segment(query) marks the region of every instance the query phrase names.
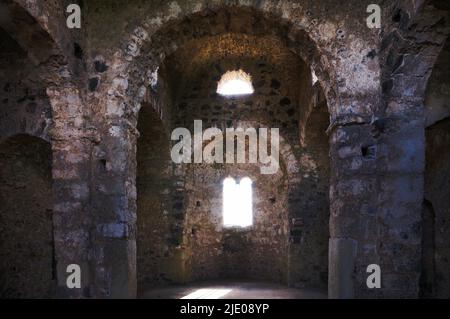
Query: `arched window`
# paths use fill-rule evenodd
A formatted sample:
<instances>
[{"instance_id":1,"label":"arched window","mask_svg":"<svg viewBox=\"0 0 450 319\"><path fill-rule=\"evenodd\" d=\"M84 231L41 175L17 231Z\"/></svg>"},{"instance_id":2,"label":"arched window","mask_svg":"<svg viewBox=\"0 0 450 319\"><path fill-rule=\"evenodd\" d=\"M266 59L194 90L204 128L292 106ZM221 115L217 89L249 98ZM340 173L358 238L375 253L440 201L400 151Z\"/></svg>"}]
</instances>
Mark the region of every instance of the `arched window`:
<instances>
[{"instance_id":1,"label":"arched window","mask_svg":"<svg viewBox=\"0 0 450 319\"><path fill-rule=\"evenodd\" d=\"M242 95L251 94L254 92L253 86L251 80L251 76L242 70L235 71L229 71L224 74L218 84L217 93L221 95L228 96Z\"/></svg>"},{"instance_id":2,"label":"arched window","mask_svg":"<svg viewBox=\"0 0 450 319\"><path fill-rule=\"evenodd\" d=\"M228 176L223 183L223 224L227 227L247 227L253 225L252 200L252 182L250 178L246 177L241 179L240 184L236 183L234 179Z\"/></svg>"},{"instance_id":3,"label":"arched window","mask_svg":"<svg viewBox=\"0 0 450 319\"><path fill-rule=\"evenodd\" d=\"M311 68L312 81L312 85L315 85L318 80L318 79L315 73L314 69Z\"/></svg>"}]
</instances>

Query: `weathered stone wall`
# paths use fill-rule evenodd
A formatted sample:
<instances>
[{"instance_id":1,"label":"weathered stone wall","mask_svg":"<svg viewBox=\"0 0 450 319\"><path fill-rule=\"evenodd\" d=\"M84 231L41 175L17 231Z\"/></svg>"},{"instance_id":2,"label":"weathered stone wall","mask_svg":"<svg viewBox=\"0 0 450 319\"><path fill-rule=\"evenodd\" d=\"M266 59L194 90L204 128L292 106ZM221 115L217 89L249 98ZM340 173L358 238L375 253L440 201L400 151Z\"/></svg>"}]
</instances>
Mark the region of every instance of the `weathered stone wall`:
<instances>
[{"instance_id":1,"label":"weathered stone wall","mask_svg":"<svg viewBox=\"0 0 450 319\"><path fill-rule=\"evenodd\" d=\"M281 172L275 175L267 176L261 176L257 165L244 164L236 165L197 165L187 169L186 191L188 196L186 211L186 244L189 256L190 280L233 279L254 279L286 282L288 230L286 202L286 183ZM230 175L238 181L247 176L252 180L253 224L250 228L243 229L235 228L227 228L223 226L222 210L223 200L223 180Z\"/></svg>"}]
</instances>

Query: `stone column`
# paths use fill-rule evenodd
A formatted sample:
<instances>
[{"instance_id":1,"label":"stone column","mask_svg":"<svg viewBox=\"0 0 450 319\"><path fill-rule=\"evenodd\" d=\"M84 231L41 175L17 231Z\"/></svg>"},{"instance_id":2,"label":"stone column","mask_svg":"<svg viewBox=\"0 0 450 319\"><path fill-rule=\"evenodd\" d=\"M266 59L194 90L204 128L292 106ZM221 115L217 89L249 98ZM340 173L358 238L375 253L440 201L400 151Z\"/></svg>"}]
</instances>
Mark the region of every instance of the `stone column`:
<instances>
[{"instance_id":1,"label":"stone column","mask_svg":"<svg viewBox=\"0 0 450 319\"><path fill-rule=\"evenodd\" d=\"M91 213L90 212L90 163L91 143L86 133L83 111L83 106L78 90L74 87L51 87L46 90L51 103L53 119L53 127L51 133L53 160L52 170L53 180L53 213L55 256L57 268L57 296L79 298L91 296L91 273L89 265ZM75 264L81 266L81 288L69 289L65 283L69 275L66 271L69 264Z\"/></svg>"},{"instance_id":2,"label":"stone column","mask_svg":"<svg viewBox=\"0 0 450 319\"><path fill-rule=\"evenodd\" d=\"M332 130L330 138L330 149L332 169L330 187L330 215L329 298L400 297L417 297L420 268L420 223L423 192L423 157L424 152L423 125L418 121L403 121L385 118L369 123L354 123L342 124ZM381 268L381 288L369 289L365 283L369 275L366 271L369 264L378 264Z\"/></svg>"},{"instance_id":3,"label":"stone column","mask_svg":"<svg viewBox=\"0 0 450 319\"><path fill-rule=\"evenodd\" d=\"M126 80L120 78L114 82L115 84L107 94L107 98L104 102L104 108L96 118L100 134L100 142L94 147L92 159L92 167L93 171L92 182L93 191L92 206L94 225L93 232L95 275L96 296L104 298L136 298L136 145L138 134L136 127L136 119L130 114L126 113L127 103L124 98L127 85Z\"/></svg>"},{"instance_id":4,"label":"stone column","mask_svg":"<svg viewBox=\"0 0 450 319\"><path fill-rule=\"evenodd\" d=\"M136 298L136 187L135 183L136 167L136 136L124 127L112 125L107 134L102 136L102 142L95 148L93 162L95 179L93 181L95 192L93 198L93 208L95 228L94 230L97 296L107 298Z\"/></svg>"},{"instance_id":5,"label":"stone column","mask_svg":"<svg viewBox=\"0 0 450 319\"><path fill-rule=\"evenodd\" d=\"M370 125L362 123L351 123L338 126L331 131L330 142L331 169L330 192L330 232L329 255L329 298L351 298L360 296L359 290L365 283L365 268L372 263L378 263L377 242L378 235L377 224L377 165L376 161L377 147L376 142L372 136Z\"/></svg>"}]
</instances>

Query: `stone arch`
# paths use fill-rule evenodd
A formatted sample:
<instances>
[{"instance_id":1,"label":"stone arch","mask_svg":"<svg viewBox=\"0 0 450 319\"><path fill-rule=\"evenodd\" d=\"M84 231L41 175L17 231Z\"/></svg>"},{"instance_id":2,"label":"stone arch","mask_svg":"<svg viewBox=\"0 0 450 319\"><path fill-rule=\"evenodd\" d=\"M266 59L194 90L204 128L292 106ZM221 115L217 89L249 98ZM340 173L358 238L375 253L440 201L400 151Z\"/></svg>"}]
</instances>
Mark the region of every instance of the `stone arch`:
<instances>
[{"instance_id":1,"label":"stone arch","mask_svg":"<svg viewBox=\"0 0 450 319\"><path fill-rule=\"evenodd\" d=\"M243 33L253 35L271 34L281 39L281 43L296 53L317 71L319 78L328 93L334 86L335 75L330 72L326 56L319 53L319 49L310 38L305 31L297 29L287 21L277 21L275 16L249 8L230 8L224 7L191 14L187 13L184 17L169 22L164 26L148 36L148 41L144 41L140 47L136 47L137 55L133 60L130 67L132 74L136 74L136 65L147 71L154 71L163 60L189 40L224 33ZM243 15L249 22L243 25L233 25L233 15ZM131 54L134 47L129 44L125 52ZM260 29L252 28L252 24L258 25ZM139 83L145 84L145 74L143 80ZM213 25L209 28L205 28L206 25ZM302 43L301 47L296 43Z\"/></svg>"},{"instance_id":2,"label":"stone arch","mask_svg":"<svg viewBox=\"0 0 450 319\"><path fill-rule=\"evenodd\" d=\"M52 122L52 113L49 99L46 93L46 86L40 81L41 77L41 70L35 67L32 58L23 43L19 43L15 40L17 33L10 34L7 30L0 27L0 35L3 47L0 56L0 72L1 76L0 85L2 88L2 115L0 118L0 139L5 138L19 134L28 134L40 137L49 142L50 136L49 132Z\"/></svg>"},{"instance_id":3,"label":"stone arch","mask_svg":"<svg viewBox=\"0 0 450 319\"><path fill-rule=\"evenodd\" d=\"M363 66L354 73L349 73L343 58L336 56L340 54L328 49L326 43L334 36L333 31L338 34L337 39L349 31L327 22L325 28L319 28L317 19L313 17L310 11L292 4L280 5L270 1L260 4L248 4L238 5L202 3L182 9L177 2L171 2L134 29L123 41L123 49L114 55L115 72L110 74L114 90L121 92L127 89L135 101L129 101L129 113L135 113L147 87L149 74L155 71L163 59L190 38L223 32L246 32L252 34L261 34L266 30L283 40L287 47L294 51L307 63L313 67L324 89L329 105L331 116L338 122L352 117L344 114L351 109L355 119L363 117L370 118L371 111L377 104L378 72ZM233 27L232 23L225 23L225 29L220 29L220 17L230 20L237 13L247 14L249 23ZM348 95L368 90L371 96L363 107L351 101ZM367 43L360 42L351 44L361 48L360 54L369 52L374 39L367 39ZM351 83L351 92L344 92L337 83L341 81ZM359 87L362 81L351 81L351 77L359 78L364 77L367 81L367 87ZM212 23L215 28L202 28L203 23ZM114 82L122 84L125 80L125 85L114 86ZM198 35L188 34L197 31ZM347 57L354 60L357 56ZM339 67L332 67L334 62ZM360 57L366 62L366 58Z\"/></svg>"},{"instance_id":4,"label":"stone arch","mask_svg":"<svg viewBox=\"0 0 450 319\"><path fill-rule=\"evenodd\" d=\"M450 116L450 93L449 91L450 81L445 70L447 70L449 66L450 56L450 38L447 38L439 55L436 60L427 83L426 91L424 93L424 107L425 127L428 127Z\"/></svg>"},{"instance_id":5,"label":"stone arch","mask_svg":"<svg viewBox=\"0 0 450 319\"><path fill-rule=\"evenodd\" d=\"M190 38L194 39L191 32L198 32L200 36L228 30L238 32L241 28L230 23L215 23L217 17L222 16L225 21L233 19L231 13L236 12L250 17L250 21L258 21L260 29L243 24L243 31L255 34L267 31L275 36L284 36L284 42L289 49L294 51L313 67L325 91L332 119L332 125L343 125L347 123L366 123L371 121L373 110L379 105L379 70L377 54L373 52L378 41L372 32L364 33L361 38L349 37L351 28L362 25L364 21L355 20L353 26L347 25L347 21L340 25L323 18L322 26L308 6L304 8L294 3L282 4L274 1L240 4L216 3L180 4L174 1L155 8L150 16L136 25L130 26L131 31L125 36L120 50L116 51L112 57L109 71L104 74L104 80L99 90L108 91L103 106L102 131L105 136L100 147L104 152L114 158L113 149L126 145L114 162L113 184L118 185L116 190L120 189L121 203L114 212L103 212L107 219L120 219L121 228L125 223L133 230L135 218L135 162L133 158L135 141L137 136L136 125L137 115L143 101L149 101L155 109L161 111L163 120L166 113L163 106L149 89L150 83L154 81L155 72L165 57ZM133 269L133 234L132 231L123 246L123 255L131 262L127 265ZM109 194L101 194L103 201L114 204L118 201ZM128 276L130 272L111 279L111 282L124 283L123 276ZM132 278L125 283L130 286L123 290L134 291ZM203 28L202 24L211 22L218 29ZM359 54L348 54L348 47ZM224 24L226 29L219 30ZM328 44L336 40L335 45ZM297 45L303 43L304 47Z\"/></svg>"},{"instance_id":6,"label":"stone arch","mask_svg":"<svg viewBox=\"0 0 450 319\"><path fill-rule=\"evenodd\" d=\"M436 60L450 31L448 6L438 1L426 1L416 8L402 5L396 6L391 5L385 17L387 22L386 31L381 43L382 62L385 66L382 71L382 92L384 99L384 106L380 111L383 116L421 119L423 115L423 105L427 83ZM425 39L433 39L428 41Z\"/></svg>"},{"instance_id":7,"label":"stone arch","mask_svg":"<svg viewBox=\"0 0 450 319\"><path fill-rule=\"evenodd\" d=\"M31 14L20 4L14 1L10 0L1 3L1 8L5 16L1 21L1 26L6 32L10 33L19 44L27 51L28 55L33 62L36 65L49 59L55 53L56 44L50 36L48 32L44 30Z\"/></svg>"},{"instance_id":8,"label":"stone arch","mask_svg":"<svg viewBox=\"0 0 450 319\"><path fill-rule=\"evenodd\" d=\"M2 28L14 35L15 40L29 53L30 60L37 65L42 64L47 67L52 65L56 68L58 64L70 63L73 68L75 62L71 55L74 50L73 40L78 37L78 34L74 36L74 30L69 30L66 26L66 15L64 3L41 0L6 0L2 2L1 7L5 17L0 23ZM63 61L62 56L68 60Z\"/></svg>"},{"instance_id":9,"label":"stone arch","mask_svg":"<svg viewBox=\"0 0 450 319\"><path fill-rule=\"evenodd\" d=\"M0 294L3 298L48 298L54 296L56 283L56 272L55 253L52 215L52 178L51 173L52 157L50 144L39 138L21 134L11 137L0 144L0 212L1 226L0 253L1 257Z\"/></svg>"},{"instance_id":10,"label":"stone arch","mask_svg":"<svg viewBox=\"0 0 450 319\"><path fill-rule=\"evenodd\" d=\"M5 0L0 5L2 12L2 19L0 19L0 29L7 33L21 48L25 53L28 60L26 64L28 69L35 68L35 81L40 80L45 88L60 85L70 86L79 74L80 66L77 60L74 40L78 39L79 35L75 36L70 32L66 26L65 10L62 3L39 0Z\"/></svg>"},{"instance_id":11,"label":"stone arch","mask_svg":"<svg viewBox=\"0 0 450 319\"><path fill-rule=\"evenodd\" d=\"M0 122L0 140L8 140L18 134L26 134L47 140L51 146L51 172L53 192L51 197L55 244L54 256L54 271L52 285L57 281L58 288L52 290L52 296L89 295L89 280L84 280L83 289L68 289L65 282L67 265L74 263L81 265L83 273L87 274L88 230L81 227L87 223L88 176L89 158L91 150L86 147L92 141L86 135L83 113L84 106L81 102L80 93L71 82L75 80L73 68L75 58L71 58L73 47L69 36L65 38L65 18L59 2L38 1L12 1L8 0L1 3L2 17L0 24L0 33L2 37L2 44L6 44L3 38L8 38L9 49L2 50L2 54L16 52L2 61L0 71L7 74L1 77L3 82L1 86L6 95L2 100L2 114ZM81 241L84 246L80 249L66 249L77 246ZM66 218L68 211L73 218L69 222ZM70 231L76 236L66 236ZM54 14L59 18L49 19Z\"/></svg>"}]
</instances>

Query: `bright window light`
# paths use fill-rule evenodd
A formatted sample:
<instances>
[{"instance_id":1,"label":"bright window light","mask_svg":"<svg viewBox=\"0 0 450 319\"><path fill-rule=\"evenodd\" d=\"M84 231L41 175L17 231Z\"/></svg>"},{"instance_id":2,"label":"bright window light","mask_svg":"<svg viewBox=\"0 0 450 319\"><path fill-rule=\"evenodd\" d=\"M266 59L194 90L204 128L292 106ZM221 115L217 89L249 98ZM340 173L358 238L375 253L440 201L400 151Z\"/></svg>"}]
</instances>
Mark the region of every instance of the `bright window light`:
<instances>
[{"instance_id":1,"label":"bright window light","mask_svg":"<svg viewBox=\"0 0 450 319\"><path fill-rule=\"evenodd\" d=\"M242 70L236 71L229 71L224 74L218 84L217 91L218 94L226 96L244 95L249 94L253 94L254 90L251 80L251 76Z\"/></svg>"},{"instance_id":2,"label":"bright window light","mask_svg":"<svg viewBox=\"0 0 450 319\"><path fill-rule=\"evenodd\" d=\"M233 290L231 289L199 289L179 299L218 299L224 296Z\"/></svg>"},{"instance_id":3,"label":"bright window light","mask_svg":"<svg viewBox=\"0 0 450 319\"><path fill-rule=\"evenodd\" d=\"M318 79L313 69L311 67L312 81L312 85L314 85L318 80Z\"/></svg>"},{"instance_id":4,"label":"bright window light","mask_svg":"<svg viewBox=\"0 0 450 319\"><path fill-rule=\"evenodd\" d=\"M233 178L227 177L223 183L223 224L227 227L247 227L253 225L252 202L252 181L249 177L242 178L238 185Z\"/></svg>"}]
</instances>

